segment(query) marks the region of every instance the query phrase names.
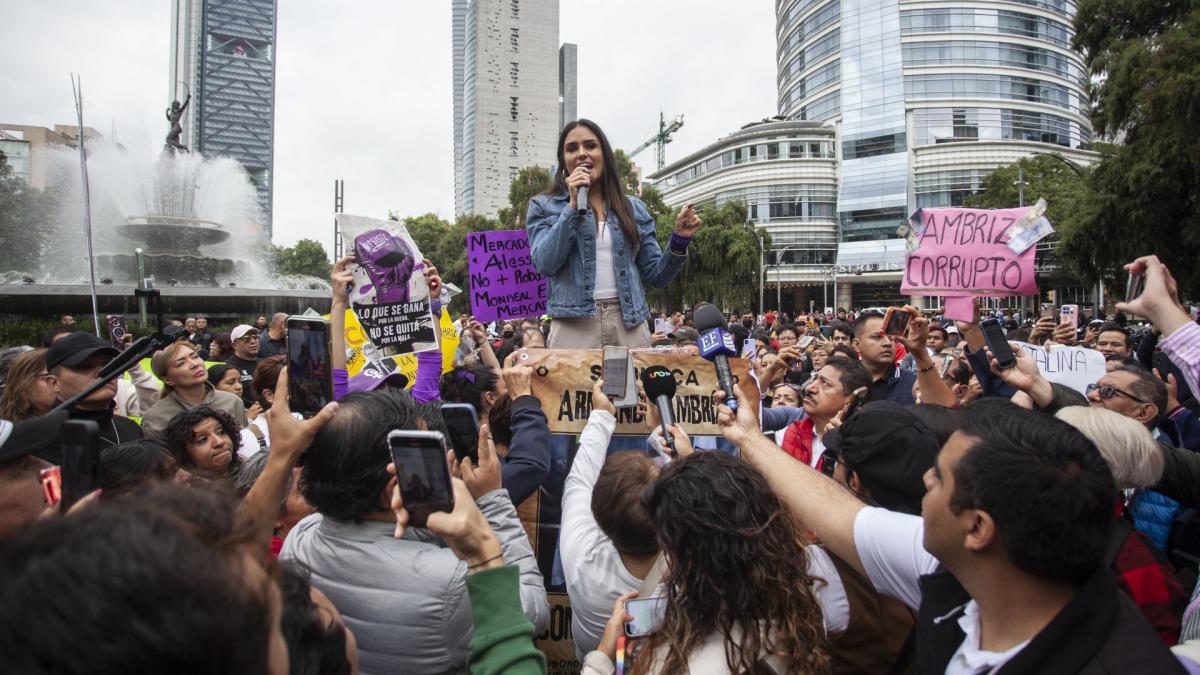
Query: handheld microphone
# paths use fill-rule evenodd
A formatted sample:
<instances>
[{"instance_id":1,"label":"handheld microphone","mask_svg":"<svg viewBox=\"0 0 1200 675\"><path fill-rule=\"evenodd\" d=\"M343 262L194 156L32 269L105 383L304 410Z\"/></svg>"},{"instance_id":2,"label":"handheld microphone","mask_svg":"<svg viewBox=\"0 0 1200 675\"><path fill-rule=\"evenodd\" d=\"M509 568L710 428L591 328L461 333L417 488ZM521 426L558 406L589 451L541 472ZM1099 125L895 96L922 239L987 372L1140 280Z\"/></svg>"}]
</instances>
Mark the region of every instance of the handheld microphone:
<instances>
[{"instance_id":1,"label":"handheld microphone","mask_svg":"<svg viewBox=\"0 0 1200 675\"><path fill-rule=\"evenodd\" d=\"M641 379L647 398L653 400L658 409L661 419L663 436L670 449L670 453L673 458L677 455L673 436L667 431L667 427L674 425L672 402L677 390L677 384L671 371L663 366L650 366L642 370Z\"/></svg>"},{"instance_id":2,"label":"handheld microphone","mask_svg":"<svg viewBox=\"0 0 1200 675\"><path fill-rule=\"evenodd\" d=\"M713 362L715 367L719 386L725 393L726 397L724 403L732 410L737 411L737 403L734 395L733 380L727 357L737 355L732 335L725 330L726 320L718 308L708 303L702 303L695 308L693 314L695 328L701 333L699 345L702 357Z\"/></svg>"},{"instance_id":3,"label":"handheld microphone","mask_svg":"<svg viewBox=\"0 0 1200 675\"><path fill-rule=\"evenodd\" d=\"M586 215L588 208L588 185L584 185L579 187L577 191L577 209L580 216ZM586 166L590 173L592 166L590 163L586 163L579 166Z\"/></svg>"}]
</instances>

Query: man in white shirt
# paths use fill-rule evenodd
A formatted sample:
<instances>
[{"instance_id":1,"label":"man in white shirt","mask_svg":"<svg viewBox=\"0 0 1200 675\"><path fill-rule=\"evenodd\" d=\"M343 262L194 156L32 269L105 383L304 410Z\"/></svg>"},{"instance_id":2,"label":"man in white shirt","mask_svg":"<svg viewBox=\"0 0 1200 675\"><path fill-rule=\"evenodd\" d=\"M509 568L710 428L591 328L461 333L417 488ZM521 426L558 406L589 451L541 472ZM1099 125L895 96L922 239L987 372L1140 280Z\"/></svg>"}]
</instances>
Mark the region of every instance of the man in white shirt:
<instances>
[{"instance_id":1,"label":"man in white shirt","mask_svg":"<svg viewBox=\"0 0 1200 675\"><path fill-rule=\"evenodd\" d=\"M789 456L762 435L749 402L740 401L737 414L721 405L720 420L726 437L740 447L743 457L759 468L782 498L828 549L867 575L878 591L895 597L917 610L916 671L959 674L1043 672L1136 672L1179 673L1184 672L1134 605L1119 592L1103 561L1117 492L1107 466L1094 445L1074 429L1042 413L1024 410L1002 399L984 399L964 408L961 428L946 443L925 478L926 490L920 518L866 506L834 481Z\"/></svg>"}]
</instances>

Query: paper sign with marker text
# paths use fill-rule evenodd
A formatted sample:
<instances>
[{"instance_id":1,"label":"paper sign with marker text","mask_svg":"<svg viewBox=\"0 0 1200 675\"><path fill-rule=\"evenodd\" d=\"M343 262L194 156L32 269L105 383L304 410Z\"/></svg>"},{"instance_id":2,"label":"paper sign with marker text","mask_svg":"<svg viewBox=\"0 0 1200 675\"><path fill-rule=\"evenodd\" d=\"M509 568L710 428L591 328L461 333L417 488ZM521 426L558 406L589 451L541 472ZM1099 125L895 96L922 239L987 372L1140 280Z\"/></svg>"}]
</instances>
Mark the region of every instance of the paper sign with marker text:
<instances>
[{"instance_id":1,"label":"paper sign with marker text","mask_svg":"<svg viewBox=\"0 0 1200 675\"><path fill-rule=\"evenodd\" d=\"M1008 245L1007 232L1031 207L1008 209L968 209L964 208L922 209L920 213L923 227L918 238L918 247L907 254L901 290L904 294L953 296L984 295L1028 295L1037 293L1034 271L1035 247L1031 247L1020 254L1014 254Z\"/></svg>"},{"instance_id":2,"label":"paper sign with marker text","mask_svg":"<svg viewBox=\"0 0 1200 675\"><path fill-rule=\"evenodd\" d=\"M533 267L526 230L503 230L467 233L467 255L470 279L469 289L472 314L476 320L483 322L541 316L546 313L547 293L547 280Z\"/></svg>"},{"instance_id":3,"label":"paper sign with marker text","mask_svg":"<svg viewBox=\"0 0 1200 675\"><path fill-rule=\"evenodd\" d=\"M1042 375L1050 382L1064 385L1086 395L1087 386L1096 382L1106 373L1106 364L1103 354L1093 349L1062 345L1057 345L1047 348L1020 342L1014 342L1027 350L1033 357Z\"/></svg>"}]
</instances>

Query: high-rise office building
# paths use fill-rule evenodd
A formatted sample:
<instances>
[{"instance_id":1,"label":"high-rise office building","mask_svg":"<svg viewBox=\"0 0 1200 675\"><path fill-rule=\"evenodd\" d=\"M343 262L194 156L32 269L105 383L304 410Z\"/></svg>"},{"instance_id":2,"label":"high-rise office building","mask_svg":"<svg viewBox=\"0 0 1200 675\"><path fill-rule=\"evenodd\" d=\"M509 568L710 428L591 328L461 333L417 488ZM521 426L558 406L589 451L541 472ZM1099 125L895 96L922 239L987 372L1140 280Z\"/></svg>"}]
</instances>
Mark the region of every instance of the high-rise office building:
<instances>
[{"instance_id":1,"label":"high-rise office building","mask_svg":"<svg viewBox=\"0 0 1200 675\"><path fill-rule=\"evenodd\" d=\"M493 216L507 204L510 183L522 166L549 166L555 162L559 115L559 0L456 0L452 5L455 100L455 214L474 213Z\"/></svg>"},{"instance_id":2,"label":"high-rise office building","mask_svg":"<svg viewBox=\"0 0 1200 675\"><path fill-rule=\"evenodd\" d=\"M182 142L192 150L210 156L228 156L238 160L257 189L259 203L268 233L271 227L273 172L273 129L275 85L276 0L175 0L172 7L171 97L182 102L190 92L192 100L184 119Z\"/></svg>"},{"instance_id":3,"label":"high-rise office building","mask_svg":"<svg viewBox=\"0 0 1200 675\"><path fill-rule=\"evenodd\" d=\"M837 268L849 282L840 286L839 305L876 305L899 300L899 274L904 258L904 242L896 238L897 224L916 208L960 206L994 168L1032 154L1053 153L1078 163L1090 163L1096 156L1087 150L1092 131L1087 114L1086 70L1081 56L1070 49L1076 0L981 0L968 3L945 0L777 0L778 113L794 119L835 122L839 133L838 219L840 233Z\"/></svg>"},{"instance_id":4,"label":"high-rise office building","mask_svg":"<svg viewBox=\"0 0 1200 675\"><path fill-rule=\"evenodd\" d=\"M564 43L559 50L559 129L578 118L577 105L577 45L570 43Z\"/></svg>"}]
</instances>

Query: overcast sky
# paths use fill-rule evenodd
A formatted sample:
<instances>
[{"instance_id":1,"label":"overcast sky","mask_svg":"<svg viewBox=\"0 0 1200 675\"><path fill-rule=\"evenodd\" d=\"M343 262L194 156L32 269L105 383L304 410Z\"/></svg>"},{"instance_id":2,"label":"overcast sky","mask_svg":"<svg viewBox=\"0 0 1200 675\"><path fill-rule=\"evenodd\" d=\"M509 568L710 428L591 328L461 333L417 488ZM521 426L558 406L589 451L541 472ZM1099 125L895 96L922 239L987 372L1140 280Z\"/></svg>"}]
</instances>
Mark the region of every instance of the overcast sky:
<instances>
[{"instance_id":1,"label":"overcast sky","mask_svg":"<svg viewBox=\"0 0 1200 675\"><path fill-rule=\"evenodd\" d=\"M345 179L346 212L384 217L391 208L406 216L434 212L447 219L453 218L452 73L450 0L279 0L276 73L274 239L281 245L312 237L331 249L332 179ZM685 114L685 125L667 149L668 162L683 157L748 123L776 113L774 3L769 1L685 0L579 2L561 1L560 41L579 45L579 114L599 122L615 145L630 150L657 132L658 113ZM86 124L115 137L131 151L152 158L160 151L167 127L162 112L169 101L170 2L163 0L40 0L3 3L3 57L0 64L0 122L48 126L75 121L68 73L82 75ZM648 174L655 168L652 148L635 158Z\"/></svg>"}]
</instances>

